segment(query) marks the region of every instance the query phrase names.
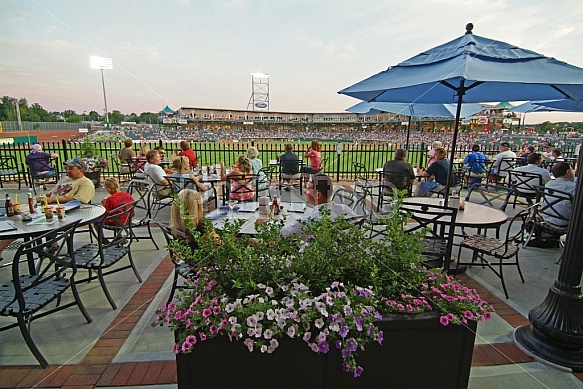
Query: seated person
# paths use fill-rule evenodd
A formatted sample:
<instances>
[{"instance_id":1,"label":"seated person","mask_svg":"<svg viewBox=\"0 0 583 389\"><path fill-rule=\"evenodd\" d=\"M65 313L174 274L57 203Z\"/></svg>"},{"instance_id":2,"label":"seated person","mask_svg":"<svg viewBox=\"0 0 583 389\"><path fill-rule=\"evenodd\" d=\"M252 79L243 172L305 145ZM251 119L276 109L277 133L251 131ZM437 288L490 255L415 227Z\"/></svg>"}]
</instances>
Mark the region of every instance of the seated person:
<instances>
[{"instance_id":1,"label":"seated person","mask_svg":"<svg viewBox=\"0 0 583 389\"><path fill-rule=\"evenodd\" d=\"M126 138L124 141L124 148L119 151L118 156L120 163L120 173L130 173L129 166L127 160L130 159L135 158L135 153L132 147L133 143L132 139Z\"/></svg>"},{"instance_id":2,"label":"seated person","mask_svg":"<svg viewBox=\"0 0 583 389\"><path fill-rule=\"evenodd\" d=\"M46 199L49 204L53 204L57 202L57 197L60 203L66 203L75 200L85 204L89 203L95 195L95 187L91 180L84 176L84 171L86 168L85 164L77 157L65 162L66 170L66 176L60 179L52 190L46 194Z\"/></svg>"},{"instance_id":3,"label":"seated person","mask_svg":"<svg viewBox=\"0 0 583 389\"><path fill-rule=\"evenodd\" d=\"M542 163L542 158L540 153L531 153L527 158L527 166L521 166L512 170L518 172L523 172L532 173L541 176L541 184L544 185L551 180L550 173L545 169L541 167ZM538 182L533 182L531 185L530 181L525 185L517 185L516 189L522 193L527 194L533 194L535 193L534 189L529 187L530 186L538 185Z\"/></svg>"},{"instance_id":4,"label":"seated person","mask_svg":"<svg viewBox=\"0 0 583 389\"><path fill-rule=\"evenodd\" d=\"M321 159L321 151L320 153L321 148L320 144L317 140L313 140L304 155L304 158L309 158L310 162L310 167L304 167L300 170L305 174L304 179L307 182L310 174L316 174L322 170Z\"/></svg>"},{"instance_id":5,"label":"seated person","mask_svg":"<svg viewBox=\"0 0 583 389\"><path fill-rule=\"evenodd\" d=\"M410 163L406 162L407 152L405 149L396 149L394 160L387 161L383 168L385 192L390 188L396 188L400 190L406 189L409 190L415 179L415 175L412 167Z\"/></svg>"},{"instance_id":6,"label":"seated person","mask_svg":"<svg viewBox=\"0 0 583 389\"><path fill-rule=\"evenodd\" d=\"M159 154L157 150L151 150L146 154L147 162L144 167L144 172L147 176L147 180L152 183L156 184L156 188L158 197L167 197L172 193L169 182L166 178L166 174L164 170L159 165L161 159Z\"/></svg>"},{"instance_id":7,"label":"seated person","mask_svg":"<svg viewBox=\"0 0 583 389\"><path fill-rule=\"evenodd\" d=\"M285 144L285 153L280 156L279 159L281 176L283 179L288 181L288 186L284 186L287 191L292 190L289 186L292 180L296 180L300 179L300 170L299 168L300 158L297 154L293 153L293 144Z\"/></svg>"},{"instance_id":8,"label":"seated person","mask_svg":"<svg viewBox=\"0 0 583 389\"><path fill-rule=\"evenodd\" d=\"M308 184L305 190L307 204L310 204L314 206L311 212L304 214L295 220L287 222L285 226L281 229L280 234L284 237L301 234L302 225L300 221L315 220L320 220L322 216L320 210L325 209L329 209L332 220L341 215L350 217L355 215L351 208L343 204L333 203L331 199L334 190L332 181L326 174L316 174Z\"/></svg>"},{"instance_id":9,"label":"seated person","mask_svg":"<svg viewBox=\"0 0 583 389\"><path fill-rule=\"evenodd\" d=\"M263 166L261 159L258 158L259 152L256 147L251 146L247 150L247 156L249 159L253 174L258 176L258 186L257 190L260 191L265 190L267 181L265 174L262 170Z\"/></svg>"},{"instance_id":10,"label":"seated person","mask_svg":"<svg viewBox=\"0 0 583 389\"><path fill-rule=\"evenodd\" d=\"M431 166L437 159L436 157L436 153L437 149L442 148L443 146L441 141L435 141L432 143L432 147L429 151L427 155L427 167Z\"/></svg>"},{"instance_id":11,"label":"seated person","mask_svg":"<svg viewBox=\"0 0 583 389\"><path fill-rule=\"evenodd\" d=\"M574 179L574 174L569 163L565 162L556 162L552 168L552 172L556 179L548 181L545 185L546 188L559 190L571 194L574 198L576 186ZM563 200L552 207L554 211L558 213L562 217L566 219L570 219L572 212L572 202L570 201ZM560 218L556 218L551 215L543 214L543 219L548 222L557 226L564 227L568 226L568 222ZM545 204L547 199L545 198L543 205Z\"/></svg>"},{"instance_id":12,"label":"seated person","mask_svg":"<svg viewBox=\"0 0 583 389\"><path fill-rule=\"evenodd\" d=\"M564 161L564 159L562 155L562 150L559 148L555 148L552 150L551 159L554 161Z\"/></svg>"},{"instance_id":13,"label":"seated person","mask_svg":"<svg viewBox=\"0 0 583 389\"><path fill-rule=\"evenodd\" d=\"M190 147L189 143L188 142L184 140L180 142L180 148L181 150L178 155L181 156L186 156L189 160L190 165L194 168L195 168L199 165L198 164L196 156L194 152Z\"/></svg>"},{"instance_id":14,"label":"seated person","mask_svg":"<svg viewBox=\"0 0 583 389\"><path fill-rule=\"evenodd\" d=\"M416 186L414 196L418 197L423 196L431 197L435 193L443 192L447 184L447 180L449 169L449 161L446 157L446 150L443 148L437 148L435 155L435 161L426 170L422 169L417 173L421 176L426 177L434 176L434 181L429 181L421 182ZM452 174L451 184L455 185L457 180L455 176Z\"/></svg>"},{"instance_id":15,"label":"seated person","mask_svg":"<svg viewBox=\"0 0 583 389\"><path fill-rule=\"evenodd\" d=\"M508 176L508 169L511 167L501 161L506 158L516 158L516 155L510 148L509 142L502 142L499 147L500 152L494 157L494 161L492 165L491 169L489 173L489 180L493 182L497 183L503 179Z\"/></svg>"},{"instance_id":16,"label":"seated person","mask_svg":"<svg viewBox=\"0 0 583 389\"><path fill-rule=\"evenodd\" d=\"M242 201L251 200L255 195L254 189L252 183L247 180L253 176L253 172L249 160L246 156L239 156L235 165L233 165L231 171L226 175L225 170L224 161L220 161L220 176L222 181L230 181L229 195L230 199Z\"/></svg>"},{"instance_id":17,"label":"seated person","mask_svg":"<svg viewBox=\"0 0 583 389\"><path fill-rule=\"evenodd\" d=\"M147 154L150 150L149 145L145 143L143 143L140 147L139 153L133 160L130 167L138 173L143 173L144 171L145 164L147 161Z\"/></svg>"},{"instance_id":18,"label":"seated person","mask_svg":"<svg viewBox=\"0 0 583 389\"><path fill-rule=\"evenodd\" d=\"M545 151L541 154L543 160L546 161L551 161L553 160L552 151L554 147L554 145L549 143L545 147Z\"/></svg>"},{"instance_id":19,"label":"seated person","mask_svg":"<svg viewBox=\"0 0 583 389\"><path fill-rule=\"evenodd\" d=\"M31 148L31 153L26 156L26 163L29 167L33 178L46 178L54 176L56 173L54 168L49 161L52 159L57 159L59 154L43 152L41 144L34 144Z\"/></svg>"},{"instance_id":20,"label":"seated person","mask_svg":"<svg viewBox=\"0 0 583 389\"><path fill-rule=\"evenodd\" d=\"M109 196L104 198L101 202L105 209L106 214L116 208L126 204L132 203L134 199L132 195L126 192L121 191L119 181L114 177L108 177L104 179L103 186L109 194ZM122 224L125 224L128 217L128 215L123 215L123 218L118 221ZM117 225L113 220L108 220L106 224Z\"/></svg>"},{"instance_id":21,"label":"seated person","mask_svg":"<svg viewBox=\"0 0 583 389\"><path fill-rule=\"evenodd\" d=\"M178 199L172 205L170 213L170 221L169 226L183 233L189 237L184 241L194 250L198 249L198 245L195 239L192 238L194 230L200 232L203 236L212 237L217 242L219 242L218 236L214 230L207 231L203 222L202 224L203 214L203 201L200 193L191 189L183 189L178 194ZM184 236L175 236L176 239L184 238Z\"/></svg>"},{"instance_id":22,"label":"seated person","mask_svg":"<svg viewBox=\"0 0 583 389\"><path fill-rule=\"evenodd\" d=\"M476 183L481 183L483 177L485 177L485 163L490 161L487 156L480 152L480 147L476 144L472 146L472 152L465 157L464 162L466 163L467 171L467 175L469 178L468 182L470 186Z\"/></svg>"},{"instance_id":23,"label":"seated person","mask_svg":"<svg viewBox=\"0 0 583 389\"><path fill-rule=\"evenodd\" d=\"M531 153L535 152L535 148L533 146L525 145L523 150L523 154L520 155L520 158L524 159L522 164L525 165L527 164L527 158Z\"/></svg>"},{"instance_id":24,"label":"seated person","mask_svg":"<svg viewBox=\"0 0 583 389\"><path fill-rule=\"evenodd\" d=\"M201 194L204 202L206 202L212 197L214 192L210 183L201 183L194 175L190 173L190 164L188 158L184 156L178 156L173 158L172 163L175 172L170 176L174 178L183 178L187 180L174 181L179 184L177 189L181 190L186 188L198 190ZM188 181L189 178L192 181Z\"/></svg>"}]
</instances>

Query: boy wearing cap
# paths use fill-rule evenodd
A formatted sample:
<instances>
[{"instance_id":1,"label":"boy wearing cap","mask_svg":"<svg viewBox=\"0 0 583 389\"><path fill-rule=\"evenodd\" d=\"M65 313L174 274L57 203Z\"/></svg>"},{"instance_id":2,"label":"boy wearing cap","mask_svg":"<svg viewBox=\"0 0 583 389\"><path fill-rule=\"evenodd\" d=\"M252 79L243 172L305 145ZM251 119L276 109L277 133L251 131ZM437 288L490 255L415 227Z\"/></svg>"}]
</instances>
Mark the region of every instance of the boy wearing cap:
<instances>
[{"instance_id":1,"label":"boy wearing cap","mask_svg":"<svg viewBox=\"0 0 583 389\"><path fill-rule=\"evenodd\" d=\"M507 163L503 164L506 166L501 165L502 160L506 158L516 158L516 154L510 150L510 145L506 142L501 143L499 148L500 152L494 157L494 161L491 168L490 173L490 180L496 183L509 175L507 171L510 167Z\"/></svg>"},{"instance_id":2,"label":"boy wearing cap","mask_svg":"<svg viewBox=\"0 0 583 389\"><path fill-rule=\"evenodd\" d=\"M78 158L73 158L65 163L67 175L59 180L55 187L49 192L46 195L48 203L56 203L56 198L58 198L60 203L66 203L70 201L76 200L86 204L92 200L95 195L95 189L91 180L84 176L84 171L86 167L82 161Z\"/></svg>"}]
</instances>

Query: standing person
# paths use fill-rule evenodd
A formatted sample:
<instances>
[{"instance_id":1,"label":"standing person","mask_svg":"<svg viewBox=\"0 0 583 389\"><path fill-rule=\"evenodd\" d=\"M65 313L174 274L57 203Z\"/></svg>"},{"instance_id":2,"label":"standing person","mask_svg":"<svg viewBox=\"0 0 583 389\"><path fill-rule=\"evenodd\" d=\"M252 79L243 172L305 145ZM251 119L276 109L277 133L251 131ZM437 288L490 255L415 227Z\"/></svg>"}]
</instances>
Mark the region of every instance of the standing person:
<instances>
[{"instance_id":1,"label":"standing person","mask_svg":"<svg viewBox=\"0 0 583 389\"><path fill-rule=\"evenodd\" d=\"M133 147L133 143L132 139L128 138L127 137L124 141L124 148L119 151L118 156L119 159L121 164L127 164L127 159L134 158L136 157L136 155L132 147Z\"/></svg>"},{"instance_id":2,"label":"standing person","mask_svg":"<svg viewBox=\"0 0 583 389\"><path fill-rule=\"evenodd\" d=\"M123 205L132 203L134 199L132 195L126 192L120 191L120 185L118 181L115 177L108 177L104 179L103 186L109 194L109 196L104 198L101 202L105 209L106 214L114 209ZM125 224L129 214L125 214L119 219L119 223ZM109 220L105 223L113 225L118 225L113 220Z\"/></svg>"},{"instance_id":3,"label":"standing person","mask_svg":"<svg viewBox=\"0 0 583 389\"><path fill-rule=\"evenodd\" d=\"M302 224L312 220L320 220L322 216L321 210L328 209L332 219L336 219L339 215L351 216L355 216L354 212L347 205L336 203L331 201L332 195L334 190L332 180L326 174L315 174L312 180L308 184L305 191L307 204L314 206L311 212L307 213L292 221L287 223L280 231L281 236L286 237L292 235L297 235L301 234Z\"/></svg>"},{"instance_id":4,"label":"standing person","mask_svg":"<svg viewBox=\"0 0 583 389\"><path fill-rule=\"evenodd\" d=\"M464 161L466 164L467 170L467 175L469 178L469 184L470 186L476 183L481 183L483 177L485 177L485 164L490 161L487 156L480 152L480 147L476 144L472 146L472 152L465 157Z\"/></svg>"},{"instance_id":5,"label":"standing person","mask_svg":"<svg viewBox=\"0 0 583 389\"><path fill-rule=\"evenodd\" d=\"M437 148L435 155L435 162L425 170L423 168L419 173L421 176L426 177L434 176L435 180L431 181L420 182L416 187L414 196L426 196L431 197L435 193L443 192L447 184L447 179L449 172L449 162L446 156L446 150L443 148ZM456 183L453 175L451 184L455 185Z\"/></svg>"},{"instance_id":6,"label":"standing person","mask_svg":"<svg viewBox=\"0 0 583 389\"><path fill-rule=\"evenodd\" d=\"M195 168L199 165L198 164L196 156L194 152L190 147L189 143L188 142L184 140L180 142L180 148L182 151L177 155L182 156L186 156L189 160L190 165L194 168Z\"/></svg>"},{"instance_id":7,"label":"standing person","mask_svg":"<svg viewBox=\"0 0 583 389\"><path fill-rule=\"evenodd\" d=\"M263 168L262 162L258 157L259 153L256 147L251 146L247 150L247 156L249 160L253 173L253 174L258 176L258 181L257 179L258 184L257 191L266 190L266 177L264 173L261 169Z\"/></svg>"},{"instance_id":8,"label":"standing person","mask_svg":"<svg viewBox=\"0 0 583 389\"><path fill-rule=\"evenodd\" d=\"M27 155L25 159L26 163L29 167L32 175L34 179L39 178L46 178L53 177L56 173L54 167L50 163L51 159L55 160L59 158L58 154L52 153L43 152L41 144L34 144L31 148L31 153ZM43 186L45 190L47 188Z\"/></svg>"},{"instance_id":9,"label":"standing person","mask_svg":"<svg viewBox=\"0 0 583 389\"><path fill-rule=\"evenodd\" d=\"M443 146L441 141L435 141L432 143L432 147L429 151L427 155L427 167L428 167L436 161L436 155L437 149L442 148Z\"/></svg>"},{"instance_id":10,"label":"standing person","mask_svg":"<svg viewBox=\"0 0 583 389\"><path fill-rule=\"evenodd\" d=\"M390 160L386 162L383 168L384 178L384 185L390 187L395 187L400 190L409 189L415 180L415 174L410 163L406 162L407 152L405 149L396 149L394 160Z\"/></svg>"},{"instance_id":11,"label":"standing person","mask_svg":"<svg viewBox=\"0 0 583 389\"><path fill-rule=\"evenodd\" d=\"M502 159L507 158L516 158L516 154L510 149L510 145L506 142L502 142L499 147L500 152L494 157L494 161L490 170L489 177L491 181L497 183L502 180L508 176L508 172L507 170L511 167L506 164L503 164L507 166L501 166Z\"/></svg>"},{"instance_id":12,"label":"standing person","mask_svg":"<svg viewBox=\"0 0 583 389\"><path fill-rule=\"evenodd\" d=\"M85 164L77 157L65 162L66 170L66 176L60 179L54 188L46 194L47 203L52 204L56 203L58 197L59 203L65 203L76 200L87 205L92 200L95 195L95 187L91 180L84 176L84 171L86 168Z\"/></svg>"},{"instance_id":13,"label":"standing person","mask_svg":"<svg viewBox=\"0 0 583 389\"><path fill-rule=\"evenodd\" d=\"M246 156L239 156L235 165L233 165L231 170L227 175L225 172L225 166L223 161L220 162L220 174L221 180L226 181L230 179L231 185L229 189L229 199L242 201L251 200L255 195L253 186L247 179L253 175L253 172L249 160Z\"/></svg>"},{"instance_id":14,"label":"standing person","mask_svg":"<svg viewBox=\"0 0 583 389\"><path fill-rule=\"evenodd\" d=\"M280 156L279 159L281 176L283 179L288 181L288 185L285 186L285 190L289 191L291 190L290 185L292 180L298 180L300 177L300 172L299 167L300 159L298 155L293 152L293 144L285 144L285 153Z\"/></svg>"},{"instance_id":15,"label":"standing person","mask_svg":"<svg viewBox=\"0 0 583 389\"><path fill-rule=\"evenodd\" d=\"M316 174L322 170L321 159L321 151L320 153L321 148L320 144L317 140L313 140L304 155L304 158L309 158L310 162L310 167L302 167L302 173L304 173L304 181L307 182L310 174Z\"/></svg>"}]
</instances>

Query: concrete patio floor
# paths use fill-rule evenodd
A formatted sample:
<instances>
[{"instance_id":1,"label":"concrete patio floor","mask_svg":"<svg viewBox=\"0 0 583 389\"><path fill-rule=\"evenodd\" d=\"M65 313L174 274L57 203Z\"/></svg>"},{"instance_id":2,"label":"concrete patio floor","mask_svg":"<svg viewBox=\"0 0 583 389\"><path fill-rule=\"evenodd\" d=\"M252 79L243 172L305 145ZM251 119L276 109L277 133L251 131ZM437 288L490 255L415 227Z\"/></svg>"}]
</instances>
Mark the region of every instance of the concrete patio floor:
<instances>
[{"instance_id":1,"label":"concrete patio floor","mask_svg":"<svg viewBox=\"0 0 583 389\"><path fill-rule=\"evenodd\" d=\"M151 327L155 310L164 304L168 296L173 265L167 258L161 233L155 229L155 238L161 250L156 250L151 241L139 241L133 247L134 258L143 282L139 284L130 269L108 277L106 281L118 306L118 310L112 310L97 282L78 285L81 297L94 321L87 325L77 308L71 308L32 323L32 335L51 366L42 370L30 352L17 328L0 333L0 388L27 387L105 388L128 387L176 388L176 366L172 352L173 336L167 328ZM504 297L499 279L490 270L476 267L457 277L470 286L475 287L483 298L495 306L497 312L492 320L478 325L469 388L483 389L490 388L583 388L583 374L574 374L557 370L532 360L516 347L511 340L511 332L517 326L528 323L528 311L543 301L549 288L557 277L559 265L555 264L560 249L540 249L527 247L521 251L521 265L526 282L522 284L515 268L508 268L505 275L510 299ZM281 201L289 201L300 193L283 191ZM5 251L3 264L10 262L15 251ZM0 280L10 276L8 267L0 268ZM168 208L158 215L159 221L168 222ZM98 189L95 204L106 195L104 189ZM0 318L0 324L10 323L12 319ZM508 214L512 215L518 211L508 207ZM88 235L80 234L80 244Z\"/></svg>"}]
</instances>

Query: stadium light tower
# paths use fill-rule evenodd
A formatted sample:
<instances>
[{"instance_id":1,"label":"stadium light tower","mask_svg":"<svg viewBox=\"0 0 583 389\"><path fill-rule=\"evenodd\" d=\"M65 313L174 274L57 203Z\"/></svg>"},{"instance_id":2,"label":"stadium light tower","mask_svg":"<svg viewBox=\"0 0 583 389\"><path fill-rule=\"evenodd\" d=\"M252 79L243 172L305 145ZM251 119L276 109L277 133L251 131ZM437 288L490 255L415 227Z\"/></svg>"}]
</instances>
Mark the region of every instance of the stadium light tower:
<instances>
[{"instance_id":1,"label":"stadium light tower","mask_svg":"<svg viewBox=\"0 0 583 389\"><path fill-rule=\"evenodd\" d=\"M109 128L109 121L107 104L105 87L103 71L105 69L109 70L113 69L112 59L95 56L90 56L90 64L91 68L95 69L99 69L101 72L104 99L105 107L105 113L106 127Z\"/></svg>"},{"instance_id":2,"label":"stadium light tower","mask_svg":"<svg viewBox=\"0 0 583 389\"><path fill-rule=\"evenodd\" d=\"M261 73L252 73L252 93L246 110L250 110L250 105L253 111L269 111L269 79L270 75Z\"/></svg>"}]
</instances>

